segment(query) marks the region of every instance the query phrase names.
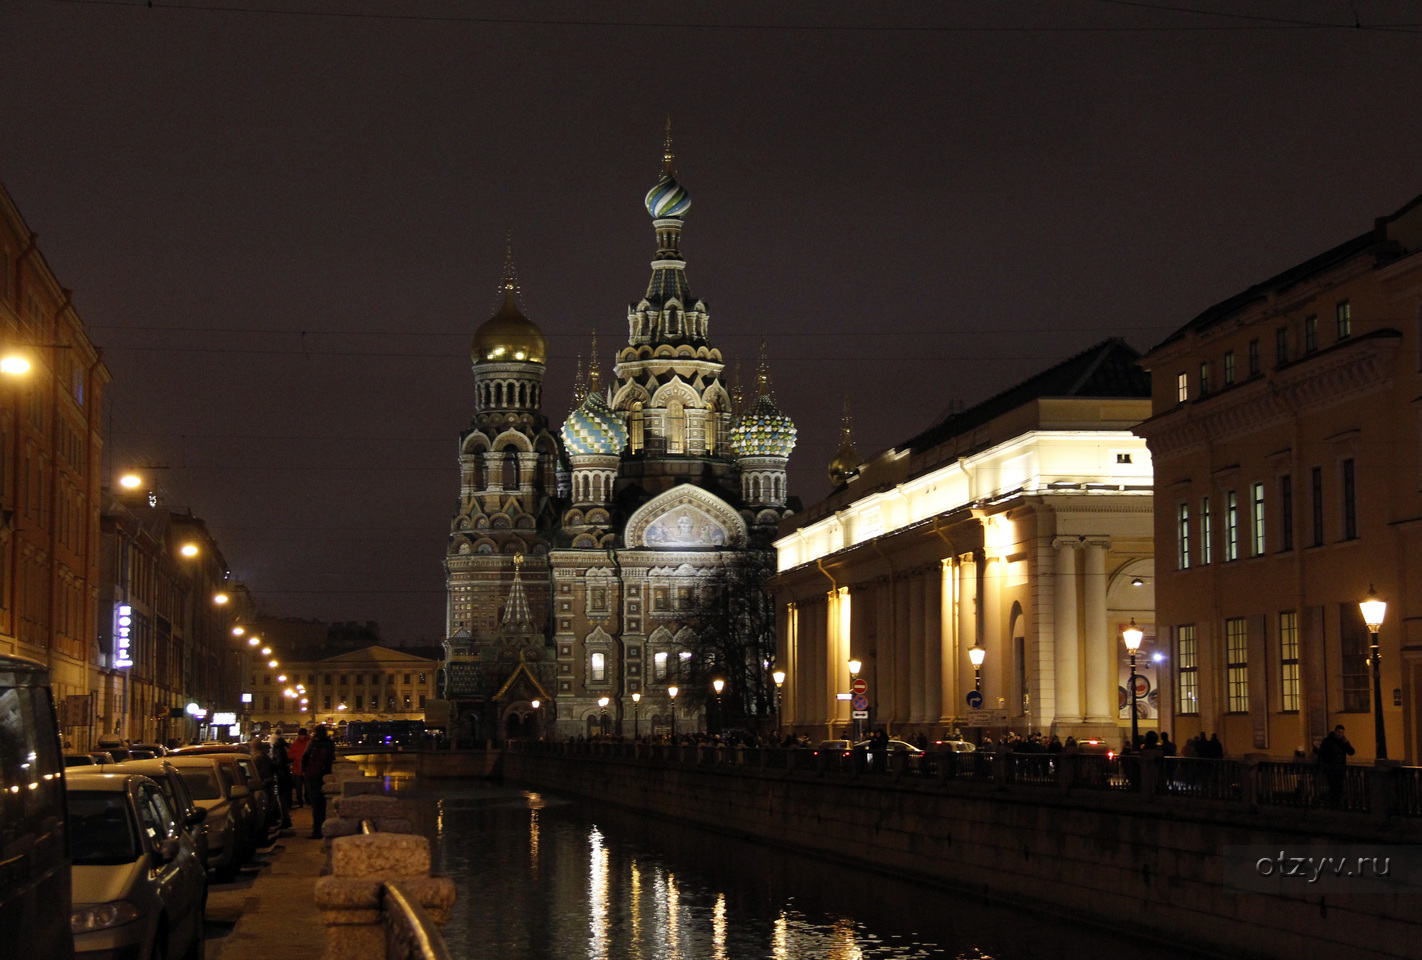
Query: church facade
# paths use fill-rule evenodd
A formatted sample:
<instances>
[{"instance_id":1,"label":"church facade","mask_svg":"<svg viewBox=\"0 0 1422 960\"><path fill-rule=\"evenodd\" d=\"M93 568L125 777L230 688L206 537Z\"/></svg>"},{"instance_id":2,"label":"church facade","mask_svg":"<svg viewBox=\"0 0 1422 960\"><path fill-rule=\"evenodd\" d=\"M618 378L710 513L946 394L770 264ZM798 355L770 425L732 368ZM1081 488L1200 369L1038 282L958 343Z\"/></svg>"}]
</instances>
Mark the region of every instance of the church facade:
<instances>
[{"instance_id":1,"label":"church facade","mask_svg":"<svg viewBox=\"0 0 1422 960\"><path fill-rule=\"evenodd\" d=\"M763 358L755 398L743 408L725 382L723 354L711 343L709 305L691 292L679 244L690 197L676 179L669 137L661 178L645 197L657 244L646 294L627 306L628 341L615 352L612 381L604 385L594 349L586 383L575 383L574 408L559 428L550 424L542 405L547 339L523 311L511 261L505 265L502 306L473 337L474 416L459 440L460 498L451 526L446 556L447 620L442 696L451 702L453 728L465 738L690 732L705 724L705 691L686 689L695 637L703 590L726 567L768 540L787 511L786 469L795 441L795 425L776 408Z\"/></svg>"}]
</instances>

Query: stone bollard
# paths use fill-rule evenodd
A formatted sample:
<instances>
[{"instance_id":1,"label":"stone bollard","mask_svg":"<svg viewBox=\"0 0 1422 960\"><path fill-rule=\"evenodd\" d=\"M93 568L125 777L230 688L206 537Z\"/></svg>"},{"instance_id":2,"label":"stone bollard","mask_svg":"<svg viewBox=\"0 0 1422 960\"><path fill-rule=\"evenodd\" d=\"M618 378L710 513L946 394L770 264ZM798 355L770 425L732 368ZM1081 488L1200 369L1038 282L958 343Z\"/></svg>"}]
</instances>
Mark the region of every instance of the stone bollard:
<instances>
[{"instance_id":1,"label":"stone bollard","mask_svg":"<svg viewBox=\"0 0 1422 960\"><path fill-rule=\"evenodd\" d=\"M387 937L383 908L385 882L398 880L406 894L428 912L436 924L445 924L456 895L453 879L429 877L430 855L428 839L413 834L372 834L336 838L331 843L332 875L319 878L315 885L315 899L327 931L324 960L385 960Z\"/></svg>"}]
</instances>

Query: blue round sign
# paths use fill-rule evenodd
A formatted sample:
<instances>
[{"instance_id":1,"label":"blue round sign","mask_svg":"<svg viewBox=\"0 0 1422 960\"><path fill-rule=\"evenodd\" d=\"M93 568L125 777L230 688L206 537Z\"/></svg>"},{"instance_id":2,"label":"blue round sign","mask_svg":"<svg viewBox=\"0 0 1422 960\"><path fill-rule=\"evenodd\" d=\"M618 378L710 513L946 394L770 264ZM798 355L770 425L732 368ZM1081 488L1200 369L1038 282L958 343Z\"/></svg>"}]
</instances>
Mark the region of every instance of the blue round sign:
<instances>
[{"instance_id":1,"label":"blue round sign","mask_svg":"<svg viewBox=\"0 0 1422 960\"><path fill-rule=\"evenodd\" d=\"M979 691L975 690L967 693L966 700L968 707L975 710L981 708L983 701L982 695Z\"/></svg>"}]
</instances>

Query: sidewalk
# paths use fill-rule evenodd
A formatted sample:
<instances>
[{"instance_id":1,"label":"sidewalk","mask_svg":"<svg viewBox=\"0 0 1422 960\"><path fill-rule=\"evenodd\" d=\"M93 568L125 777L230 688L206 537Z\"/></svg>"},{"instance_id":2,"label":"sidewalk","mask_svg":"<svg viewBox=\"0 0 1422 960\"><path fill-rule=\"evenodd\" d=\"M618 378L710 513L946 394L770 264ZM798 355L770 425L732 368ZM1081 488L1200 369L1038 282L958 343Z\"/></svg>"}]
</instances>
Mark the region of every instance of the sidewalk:
<instances>
[{"instance_id":1,"label":"sidewalk","mask_svg":"<svg viewBox=\"0 0 1422 960\"><path fill-rule=\"evenodd\" d=\"M314 884L326 860L322 841L307 839L311 831L311 810L308 805L291 811L292 828L284 829L273 845L262 849L231 884L210 884L206 920L206 960L247 960L256 956L266 960L310 960L324 951L324 928L314 901Z\"/></svg>"}]
</instances>

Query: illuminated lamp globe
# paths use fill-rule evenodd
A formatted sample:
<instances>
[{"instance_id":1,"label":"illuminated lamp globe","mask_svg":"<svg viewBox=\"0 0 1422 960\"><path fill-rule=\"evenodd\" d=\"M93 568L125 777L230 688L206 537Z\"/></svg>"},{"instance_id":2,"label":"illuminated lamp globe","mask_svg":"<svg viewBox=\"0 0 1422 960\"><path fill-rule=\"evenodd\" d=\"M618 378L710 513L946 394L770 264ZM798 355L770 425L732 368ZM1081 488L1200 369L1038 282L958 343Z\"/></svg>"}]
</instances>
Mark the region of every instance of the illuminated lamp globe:
<instances>
[{"instance_id":1,"label":"illuminated lamp globe","mask_svg":"<svg viewBox=\"0 0 1422 960\"><path fill-rule=\"evenodd\" d=\"M198 555L199 549L195 544L187 543L180 548L181 555L185 557L192 557Z\"/></svg>"},{"instance_id":2,"label":"illuminated lamp globe","mask_svg":"<svg viewBox=\"0 0 1422 960\"><path fill-rule=\"evenodd\" d=\"M1123 640L1127 649L1133 652L1139 650L1143 639L1144 633L1141 629L1137 627L1133 618L1132 619L1129 626L1122 631Z\"/></svg>"},{"instance_id":3,"label":"illuminated lamp globe","mask_svg":"<svg viewBox=\"0 0 1422 960\"><path fill-rule=\"evenodd\" d=\"M22 375L28 372L32 365L23 356L11 354L0 360L0 372L9 375Z\"/></svg>"},{"instance_id":4,"label":"illuminated lamp globe","mask_svg":"<svg viewBox=\"0 0 1422 960\"><path fill-rule=\"evenodd\" d=\"M1387 603L1376 592L1374 588L1370 583L1369 593L1359 604L1361 613L1370 633L1378 633L1385 618Z\"/></svg>"},{"instance_id":5,"label":"illuminated lamp globe","mask_svg":"<svg viewBox=\"0 0 1422 960\"><path fill-rule=\"evenodd\" d=\"M985 649L979 646L974 646L968 650L970 661L975 668L980 668L985 660L986 653Z\"/></svg>"},{"instance_id":6,"label":"illuminated lamp globe","mask_svg":"<svg viewBox=\"0 0 1422 960\"><path fill-rule=\"evenodd\" d=\"M137 489L142 483L142 479L138 474L130 473L122 476L119 481L120 485L127 489Z\"/></svg>"}]
</instances>

